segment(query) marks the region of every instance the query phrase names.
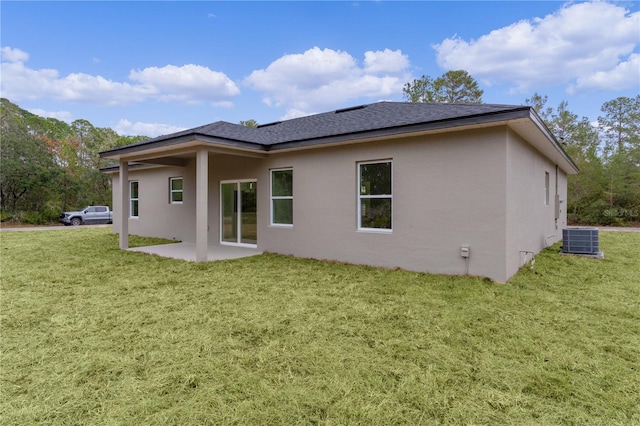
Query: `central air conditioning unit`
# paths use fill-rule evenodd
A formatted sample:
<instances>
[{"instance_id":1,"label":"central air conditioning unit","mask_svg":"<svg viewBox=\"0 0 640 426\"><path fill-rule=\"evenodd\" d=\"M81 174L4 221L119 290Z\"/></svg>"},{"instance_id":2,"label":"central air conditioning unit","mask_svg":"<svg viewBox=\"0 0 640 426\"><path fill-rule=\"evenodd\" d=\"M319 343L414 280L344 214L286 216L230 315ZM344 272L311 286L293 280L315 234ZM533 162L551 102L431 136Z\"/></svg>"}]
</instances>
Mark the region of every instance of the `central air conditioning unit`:
<instances>
[{"instance_id":1,"label":"central air conditioning unit","mask_svg":"<svg viewBox=\"0 0 640 426\"><path fill-rule=\"evenodd\" d=\"M598 228L581 227L579 228L567 228L563 229L563 240L562 253L584 255L598 257L603 257L603 253L599 249L599 232Z\"/></svg>"}]
</instances>

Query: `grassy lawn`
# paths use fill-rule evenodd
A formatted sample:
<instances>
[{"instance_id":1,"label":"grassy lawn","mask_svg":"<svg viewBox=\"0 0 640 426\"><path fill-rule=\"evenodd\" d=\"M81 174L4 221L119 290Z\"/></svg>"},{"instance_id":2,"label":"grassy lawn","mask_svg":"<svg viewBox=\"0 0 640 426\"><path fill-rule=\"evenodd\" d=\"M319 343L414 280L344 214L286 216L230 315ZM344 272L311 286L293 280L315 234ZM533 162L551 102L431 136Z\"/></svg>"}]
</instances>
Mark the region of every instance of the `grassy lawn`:
<instances>
[{"instance_id":1,"label":"grassy lawn","mask_svg":"<svg viewBox=\"0 0 640 426\"><path fill-rule=\"evenodd\" d=\"M117 237L105 229L1 233L0 424L328 424L388 425L393 424L640 425L640 234L601 232L601 248L607 257L603 261L557 255L558 245L537 255L535 270L524 269L504 287L476 278L448 277L336 264L271 255L205 264L197 264L119 251ZM147 245L151 240L131 237L132 244Z\"/></svg>"}]
</instances>

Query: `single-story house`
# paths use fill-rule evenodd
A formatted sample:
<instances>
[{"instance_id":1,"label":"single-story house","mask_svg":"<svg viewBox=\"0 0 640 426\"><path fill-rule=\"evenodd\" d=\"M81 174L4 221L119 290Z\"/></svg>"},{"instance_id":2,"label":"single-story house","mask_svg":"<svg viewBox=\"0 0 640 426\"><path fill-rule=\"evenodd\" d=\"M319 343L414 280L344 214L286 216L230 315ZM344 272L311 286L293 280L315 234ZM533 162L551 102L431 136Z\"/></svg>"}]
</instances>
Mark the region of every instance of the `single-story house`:
<instances>
[{"instance_id":1,"label":"single-story house","mask_svg":"<svg viewBox=\"0 0 640 426\"><path fill-rule=\"evenodd\" d=\"M106 172L112 173L113 188L114 232L120 233L120 248L128 248L128 233L179 240L195 244L196 261L206 261L208 246L225 245L253 247L261 251L311 258L443 274L485 276L504 283L539 251L561 239L566 220L567 175L577 173L578 169L532 107L511 105L380 102L251 127L221 121L102 152L100 157L120 162Z\"/></svg>"}]
</instances>

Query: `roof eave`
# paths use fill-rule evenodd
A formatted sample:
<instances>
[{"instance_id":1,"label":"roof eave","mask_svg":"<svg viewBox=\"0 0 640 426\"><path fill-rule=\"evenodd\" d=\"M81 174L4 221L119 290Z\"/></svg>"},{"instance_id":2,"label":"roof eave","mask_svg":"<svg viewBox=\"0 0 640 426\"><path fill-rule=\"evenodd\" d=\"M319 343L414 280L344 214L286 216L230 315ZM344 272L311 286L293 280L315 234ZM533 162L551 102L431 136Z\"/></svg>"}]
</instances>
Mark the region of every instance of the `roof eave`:
<instances>
[{"instance_id":1,"label":"roof eave","mask_svg":"<svg viewBox=\"0 0 640 426\"><path fill-rule=\"evenodd\" d=\"M136 170L156 168L163 167L162 165L149 164L141 163L137 163L133 162L128 165L128 170ZM120 166L116 164L117 165L111 165L100 168L100 173L111 174L115 174L119 173Z\"/></svg>"},{"instance_id":2,"label":"roof eave","mask_svg":"<svg viewBox=\"0 0 640 426\"><path fill-rule=\"evenodd\" d=\"M134 155L141 155L147 152L155 151L169 148L178 149L184 146L195 146L203 144L210 147L217 147L247 151L262 152L266 151L265 146L257 143L236 140L219 137L214 137L197 132L187 134L176 137L159 140L152 140L148 142L117 148L111 150L100 152L100 158L119 160L121 158Z\"/></svg>"},{"instance_id":3,"label":"roof eave","mask_svg":"<svg viewBox=\"0 0 640 426\"><path fill-rule=\"evenodd\" d=\"M562 156L573 170L575 174L579 173L579 168L567 153L562 146L548 128L544 122L541 118L532 107L530 110L530 118L539 129L552 144L554 147Z\"/></svg>"}]
</instances>

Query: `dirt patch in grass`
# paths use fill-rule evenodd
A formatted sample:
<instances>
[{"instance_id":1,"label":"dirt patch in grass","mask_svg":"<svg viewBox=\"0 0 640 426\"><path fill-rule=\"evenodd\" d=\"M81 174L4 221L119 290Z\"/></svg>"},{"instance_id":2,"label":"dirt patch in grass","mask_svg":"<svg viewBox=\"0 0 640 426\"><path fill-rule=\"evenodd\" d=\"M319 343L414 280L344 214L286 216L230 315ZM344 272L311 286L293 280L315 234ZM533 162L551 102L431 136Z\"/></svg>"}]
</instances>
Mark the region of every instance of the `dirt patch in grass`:
<instances>
[{"instance_id":1,"label":"dirt patch in grass","mask_svg":"<svg viewBox=\"0 0 640 426\"><path fill-rule=\"evenodd\" d=\"M608 424L640 424L640 285L640 234L601 233L604 261L557 255L557 245L538 255L535 270L525 268L504 287L473 278L439 276L298 259L270 254L213 263L197 264L118 250L118 238L107 229L85 229L74 232L3 233L0 237L1 295L0 423L9 424ZM132 237L132 245L148 245L159 241Z\"/></svg>"}]
</instances>

